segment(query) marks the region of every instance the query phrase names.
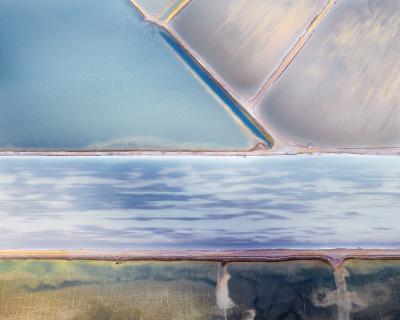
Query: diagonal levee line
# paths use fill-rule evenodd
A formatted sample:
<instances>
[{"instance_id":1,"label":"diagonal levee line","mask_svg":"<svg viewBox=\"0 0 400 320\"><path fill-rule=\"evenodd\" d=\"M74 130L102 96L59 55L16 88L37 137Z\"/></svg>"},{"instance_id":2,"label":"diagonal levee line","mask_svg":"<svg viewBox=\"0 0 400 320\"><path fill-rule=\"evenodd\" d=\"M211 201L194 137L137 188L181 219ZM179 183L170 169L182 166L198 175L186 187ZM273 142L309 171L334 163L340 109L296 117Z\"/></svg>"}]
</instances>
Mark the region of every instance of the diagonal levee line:
<instances>
[{"instance_id":1,"label":"diagonal levee line","mask_svg":"<svg viewBox=\"0 0 400 320\"><path fill-rule=\"evenodd\" d=\"M221 83L219 78L209 71L198 57L192 53L188 47L176 36L172 30L168 27L169 23L150 17L142 11L136 0L129 0L138 11L143 15L145 19L157 25L174 39L187 53L215 82L240 109L243 114L261 131L272 145L270 149L259 148L258 146L250 150L225 151L227 150L209 151L178 150L172 151L148 150L142 151L138 150L134 151L94 151L82 152L86 155L189 155L229 155L233 156L254 155L276 155L280 154L289 155L325 153L330 154L343 154L382 155L387 155L400 156L400 148L396 147L391 147L377 148L373 147L367 148L348 147L344 148L326 147L311 147L288 144L267 130L268 126L260 121L254 113L254 102L256 98L260 99L262 94L274 83L284 71L304 45L313 32L338 0L328 0L320 14L315 17L299 41L291 48L292 56L291 60L287 55L275 72L275 80L267 82L252 101L242 101L234 93ZM0 156L25 155L64 155L68 156L82 154L79 152L40 152L0 151ZM172 19L190 2L188 0L187 3L177 11ZM183 0L180 5L187 1ZM278 69L282 70L279 74Z\"/></svg>"},{"instance_id":2,"label":"diagonal levee line","mask_svg":"<svg viewBox=\"0 0 400 320\"><path fill-rule=\"evenodd\" d=\"M170 8L174 5L175 1L176 0L170 0L161 10L157 15L159 17L160 17L164 14L170 10Z\"/></svg>"},{"instance_id":3,"label":"diagonal levee line","mask_svg":"<svg viewBox=\"0 0 400 320\"><path fill-rule=\"evenodd\" d=\"M306 31L299 39L290 50L289 52L283 59L279 65L263 86L255 97L251 101L251 105L252 107L256 106L268 90L280 77L297 55L304 46L313 33L320 23L325 17L329 12L336 2L338 0L328 0L322 11L315 17L308 27Z\"/></svg>"},{"instance_id":4,"label":"diagonal levee line","mask_svg":"<svg viewBox=\"0 0 400 320\"><path fill-rule=\"evenodd\" d=\"M274 138L269 133L249 112L249 110L239 101L235 97L218 79L198 58L193 54L188 46L174 32L170 27L170 21L175 17L189 4L191 0L181 0L180 2L165 20L156 19L148 15L135 0L129 0L138 11L142 14L145 19L159 27L162 30L174 41L190 60L200 68L215 84L234 105L238 107L242 116L248 120L262 135L264 140L265 140L269 143L259 142L252 148L246 151L249 152L262 152L266 149L270 150L274 148L275 142ZM270 146L266 146L267 143Z\"/></svg>"},{"instance_id":5,"label":"diagonal levee line","mask_svg":"<svg viewBox=\"0 0 400 320\"><path fill-rule=\"evenodd\" d=\"M137 0L129 0L129 1L140 15L145 19L148 20L154 20L149 18L150 16L150 15L146 13L144 9L135 1Z\"/></svg>"},{"instance_id":6,"label":"diagonal levee line","mask_svg":"<svg viewBox=\"0 0 400 320\"><path fill-rule=\"evenodd\" d=\"M181 3L189 0L169 0L167 4L160 10L160 12L152 14L149 12L140 4L135 0L128 0L142 16L147 20L153 22L157 24L159 24L164 20L161 18L164 14L168 14L168 17L174 13L177 8L183 4ZM182 2L180 3L176 6L174 10L171 10L171 8L174 8L175 3L178 2L178 1ZM172 18L178 14L183 8L184 7L183 5L178 12L176 12ZM173 12L168 12L171 11Z\"/></svg>"},{"instance_id":7,"label":"diagonal levee line","mask_svg":"<svg viewBox=\"0 0 400 320\"><path fill-rule=\"evenodd\" d=\"M148 19L166 31L202 69L206 72L227 95L240 108L242 113L254 124L261 130L267 140L271 143L273 149L277 144L279 139L270 134L267 126L259 121L252 112L258 101L266 90L278 79L304 45L318 25L336 2L338 0L327 0L322 10L310 23L305 32L290 50L257 94L257 95L249 100L245 101L241 99L225 84L219 80L222 80L207 68L202 60L191 52L190 48L174 33L169 26L171 21L189 4L191 0L182 0L168 16L165 20L152 19ZM129 0L137 7L135 0Z\"/></svg>"},{"instance_id":8,"label":"diagonal levee line","mask_svg":"<svg viewBox=\"0 0 400 320\"><path fill-rule=\"evenodd\" d=\"M165 20L165 22L169 23L181 10L183 10L186 5L188 5L191 0L182 0L168 16Z\"/></svg>"}]
</instances>

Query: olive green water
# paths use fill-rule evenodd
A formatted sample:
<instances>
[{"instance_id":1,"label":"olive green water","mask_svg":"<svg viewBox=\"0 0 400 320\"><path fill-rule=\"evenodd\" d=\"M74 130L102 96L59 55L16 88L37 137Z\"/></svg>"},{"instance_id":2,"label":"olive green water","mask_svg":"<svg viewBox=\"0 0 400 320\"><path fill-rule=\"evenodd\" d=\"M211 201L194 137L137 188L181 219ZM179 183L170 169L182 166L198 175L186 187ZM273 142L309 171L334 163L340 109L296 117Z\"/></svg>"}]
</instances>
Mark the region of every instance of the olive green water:
<instances>
[{"instance_id":1,"label":"olive green water","mask_svg":"<svg viewBox=\"0 0 400 320\"><path fill-rule=\"evenodd\" d=\"M131 319L144 320L223 319L240 320L263 319L336 319L340 320L357 319L398 319L399 314L400 270L400 261L382 261L350 260L341 265L333 272L329 265L320 261L297 261L258 263L230 263L225 265L217 262L154 262L71 261L57 260L0 260L0 320L21 319L77 319L92 320Z\"/></svg>"}]
</instances>

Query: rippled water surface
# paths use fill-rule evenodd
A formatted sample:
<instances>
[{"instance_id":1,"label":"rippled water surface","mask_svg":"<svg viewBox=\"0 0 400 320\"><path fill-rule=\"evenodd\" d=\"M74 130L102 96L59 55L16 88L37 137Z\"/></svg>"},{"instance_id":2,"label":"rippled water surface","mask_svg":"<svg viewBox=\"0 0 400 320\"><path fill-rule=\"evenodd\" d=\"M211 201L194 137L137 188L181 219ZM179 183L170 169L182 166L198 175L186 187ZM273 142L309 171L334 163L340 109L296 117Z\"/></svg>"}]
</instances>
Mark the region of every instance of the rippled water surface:
<instances>
[{"instance_id":1,"label":"rippled water surface","mask_svg":"<svg viewBox=\"0 0 400 320\"><path fill-rule=\"evenodd\" d=\"M396 223L400 209L400 164L397 157L343 156L281 156L260 158L222 157L148 157L52 158L0 158L0 248L50 248L55 249L92 248L109 249L162 248L205 248L209 249L230 248L291 248L368 247L389 248L398 246L399 227Z\"/></svg>"}]
</instances>

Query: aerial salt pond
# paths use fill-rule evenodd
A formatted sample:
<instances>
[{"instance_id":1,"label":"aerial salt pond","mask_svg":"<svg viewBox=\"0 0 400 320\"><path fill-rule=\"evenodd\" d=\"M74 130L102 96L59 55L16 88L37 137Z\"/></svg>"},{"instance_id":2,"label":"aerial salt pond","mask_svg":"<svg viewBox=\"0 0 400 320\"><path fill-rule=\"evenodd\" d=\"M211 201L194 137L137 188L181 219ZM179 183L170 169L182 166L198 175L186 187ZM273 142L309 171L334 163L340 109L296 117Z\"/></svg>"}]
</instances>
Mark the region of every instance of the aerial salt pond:
<instances>
[{"instance_id":1,"label":"aerial salt pond","mask_svg":"<svg viewBox=\"0 0 400 320\"><path fill-rule=\"evenodd\" d=\"M181 157L165 156L115 157L6 157L0 158L0 216L1 222L0 249L80 249L204 249L309 248L396 248L399 244L400 226L395 223L400 207L400 164L397 157L361 156L324 156L224 157L190 156Z\"/></svg>"},{"instance_id":2,"label":"aerial salt pond","mask_svg":"<svg viewBox=\"0 0 400 320\"><path fill-rule=\"evenodd\" d=\"M210 72L215 73L216 77L227 87L231 89L231 93L238 98L250 99L254 98L294 44L305 32L313 20L322 10L326 2L320 0L284 1L262 0L254 0L250 2L245 0L192 0L184 8L170 23L178 38L184 42L195 56L201 60Z\"/></svg>"},{"instance_id":3,"label":"aerial salt pond","mask_svg":"<svg viewBox=\"0 0 400 320\"><path fill-rule=\"evenodd\" d=\"M0 126L0 150L149 150L237 150L250 149L260 141L232 110L226 101L215 93L179 56L160 34L160 29L145 21L129 1L86 0L82 1L41 0L33 2L18 0L0 2L0 99L1 103Z\"/></svg>"},{"instance_id":4,"label":"aerial salt pond","mask_svg":"<svg viewBox=\"0 0 400 320\"><path fill-rule=\"evenodd\" d=\"M374 152L381 148L398 149L400 145L400 119L399 104L400 65L398 57L400 38L399 28L400 20L397 14L400 8L398 1L365 1L361 0L317 1L225 1L191 0L168 25L171 32L187 49L268 132L275 141L275 146L296 148L311 147L321 150L339 150L357 149L361 152Z\"/></svg>"},{"instance_id":5,"label":"aerial salt pond","mask_svg":"<svg viewBox=\"0 0 400 320\"><path fill-rule=\"evenodd\" d=\"M319 147L375 148L400 147L400 61L399 57L400 45L400 19L398 13L400 9L400 1L385 1L341 0L336 3L321 22L305 45L275 84L267 91L257 107L257 118L275 134L290 142L301 145L311 145Z\"/></svg>"},{"instance_id":6,"label":"aerial salt pond","mask_svg":"<svg viewBox=\"0 0 400 320\"><path fill-rule=\"evenodd\" d=\"M270 128L279 142L272 151L278 153L297 153L287 146L374 148L398 146L398 64L396 60L398 30L397 1L277 1L138 0L143 18L128 1L84 0L40 0L30 3L20 0L0 2L0 150L0 267L0 320L134 320L302 320L399 319L400 263L398 213L400 209L400 164L397 156L317 155L247 157L213 156L127 156L104 156L110 151L218 151L232 150L237 155L270 153L271 142L265 139ZM19 151L108 151L100 157L62 157L14 156ZM289 48L306 31L311 37L293 50ZM285 72L274 78L281 62ZM238 97L249 104L241 105L233 101ZM305 148L306 152L314 153L319 149ZM318 27L311 36L310 25ZM317 17L324 4L324 15Z\"/></svg>"},{"instance_id":7,"label":"aerial salt pond","mask_svg":"<svg viewBox=\"0 0 400 320\"><path fill-rule=\"evenodd\" d=\"M0 319L50 319L95 320L128 319L153 320L157 319L238 320L271 319L321 319L338 320L361 319L395 319L398 314L397 296L400 289L400 263L396 261L374 261L348 260L333 272L328 264L318 260L310 261L303 260L280 262L246 263L192 262L158 262L154 261L138 262L40 260L11 260L0 260L1 309Z\"/></svg>"}]
</instances>

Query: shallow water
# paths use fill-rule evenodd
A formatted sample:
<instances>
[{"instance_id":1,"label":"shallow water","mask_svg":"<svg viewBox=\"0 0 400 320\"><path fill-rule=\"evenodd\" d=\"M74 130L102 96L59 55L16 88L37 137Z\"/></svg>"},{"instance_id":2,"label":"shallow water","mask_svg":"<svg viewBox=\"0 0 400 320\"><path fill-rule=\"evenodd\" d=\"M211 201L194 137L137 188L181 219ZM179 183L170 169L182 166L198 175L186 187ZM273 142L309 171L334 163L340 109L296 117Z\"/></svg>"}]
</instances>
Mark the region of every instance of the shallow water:
<instances>
[{"instance_id":1,"label":"shallow water","mask_svg":"<svg viewBox=\"0 0 400 320\"><path fill-rule=\"evenodd\" d=\"M205 64L210 72L211 71L231 89L233 94L243 98L253 98L258 92L295 43L322 9L325 4L325 0L301 0L293 1L283 0L279 1L263 0L221 0L217 1L209 0L192 0L171 22L173 30Z\"/></svg>"},{"instance_id":2,"label":"shallow water","mask_svg":"<svg viewBox=\"0 0 400 320\"><path fill-rule=\"evenodd\" d=\"M189 157L148 157L48 158L22 157L0 158L0 249L24 248L29 249L70 249L87 248L110 249L171 248L175 249L276 248L336 248L340 247L391 248L399 246L398 236L400 228L396 223L400 209L400 164L397 157L351 156L288 156L253 158L229 157Z\"/></svg>"},{"instance_id":3,"label":"shallow water","mask_svg":"<svg viewBox=\"0 0 400 320\"><path fill-rule=\"evenodd\" d=\"M341 270L347 270L348 274L346 278L347 289L353 302L350 312L353 319L373 320L374 319L398 319L400 312L399 296L400 290L400 261L396 260L386 261L350 260L343 265Z\"/></svg>"},{"instance_id":4,"label":"shallow water","mask_svg":"<svg viewBox=\"0 0 400 320\"><path fill-rule=\"evenodd\" d=\"M0 320L24 319L41 320L61 319L88 320L125 320L199 319L207 320L211 316L217 316L220 312L215 304L215 297L214 293L217 273L217 263L185 263L133 262L118 264L114 262L30 260L23 261L3 260L0 264L0 285L2 289L0 293Z\"/></svg>"},{"instance_id":5,"label":"shallow water","mask_svg":"<svg viewBox=\"0 0 400 320\"><path fill-rule=\"evenodd\" d=\"M0 2L0 149L40 150L127 149L247 149L255 144L254 136L240 120L230 112L229 108L182 60L160 35L158 29L143 20L128 0L86 0L82 1L40 0L34 2L16 0Z\"/></svg>"},{"instance_id":6,"label":"shallow water","mask_svg":"<svg viewBox=\"0 0 400 320\"><path fill-rule=\"evenodd\" d=\"M395 0L381 1L343 0L337 2L281 77L270 89L257 109L259 117L272 130L272 134L276 134L288 141L303 145L310 145L327 147L400 147L400 61L399 57L400 43L400 2Z\"/></svg>"},{"instance_id":7,"label":"shallow water","mask_svg":"<svg viewBox=\"0 0 400 320\"><path fill-rule=\"evenodd\" d=\"M224 311L229 320L251 320L251 318L243 318L241 314L255 312L258 319L290 319L297 316L303 319L336 319L336 311L334 306L323 308L315 307L311 299L312 289L321 287L335 289L334 277L328 265L317 261L301 261L278 263L254 263L250 264L234 263L223 266L215 262L128 262L117 264L115 262L30 260L23 261L9 260L1 260L0 265L0 285L2 289L0 293L1 308L0 319L5 320L19 319L27 317L34 320L45 319L78 319L109 320L113 319L160 320L164 319L173 320L183 319L198 320L224 319ZM231 307L226 309L224 303L229 299Z\"/></svg>"},{"instance_id":8,"label":"shallow water","mask_svg":"<svg viewBox=\"0 0 400 320\"><path fill-rule=\"evenodd\" d=\"M297 260L281 262L224 263L216 262L167 262L147 261L125 262L74 260L6 260L0 260L0 320L26 319L43 320L55 319L112 320L134 319L139 320L177 320L184 319L207 320L260 320L305 319L309 320L397 319L399 314L399 300L400 280L399 276L400 262L396 260L348 260L334 270L326 263L316 260Z\"/></svg>"},{"instance_id":9,"label":"shallow water","mask_svg":"<svg viewBox=\"0 0 400 320\"><path fill-rule=\"evenodd\" d=\"M136 0L140 7L145 10L145 12L151 15L157 15L161 13L166 9L170 6L169 5L174 1L172 0Z\"/></svg>"}]
</instances>

